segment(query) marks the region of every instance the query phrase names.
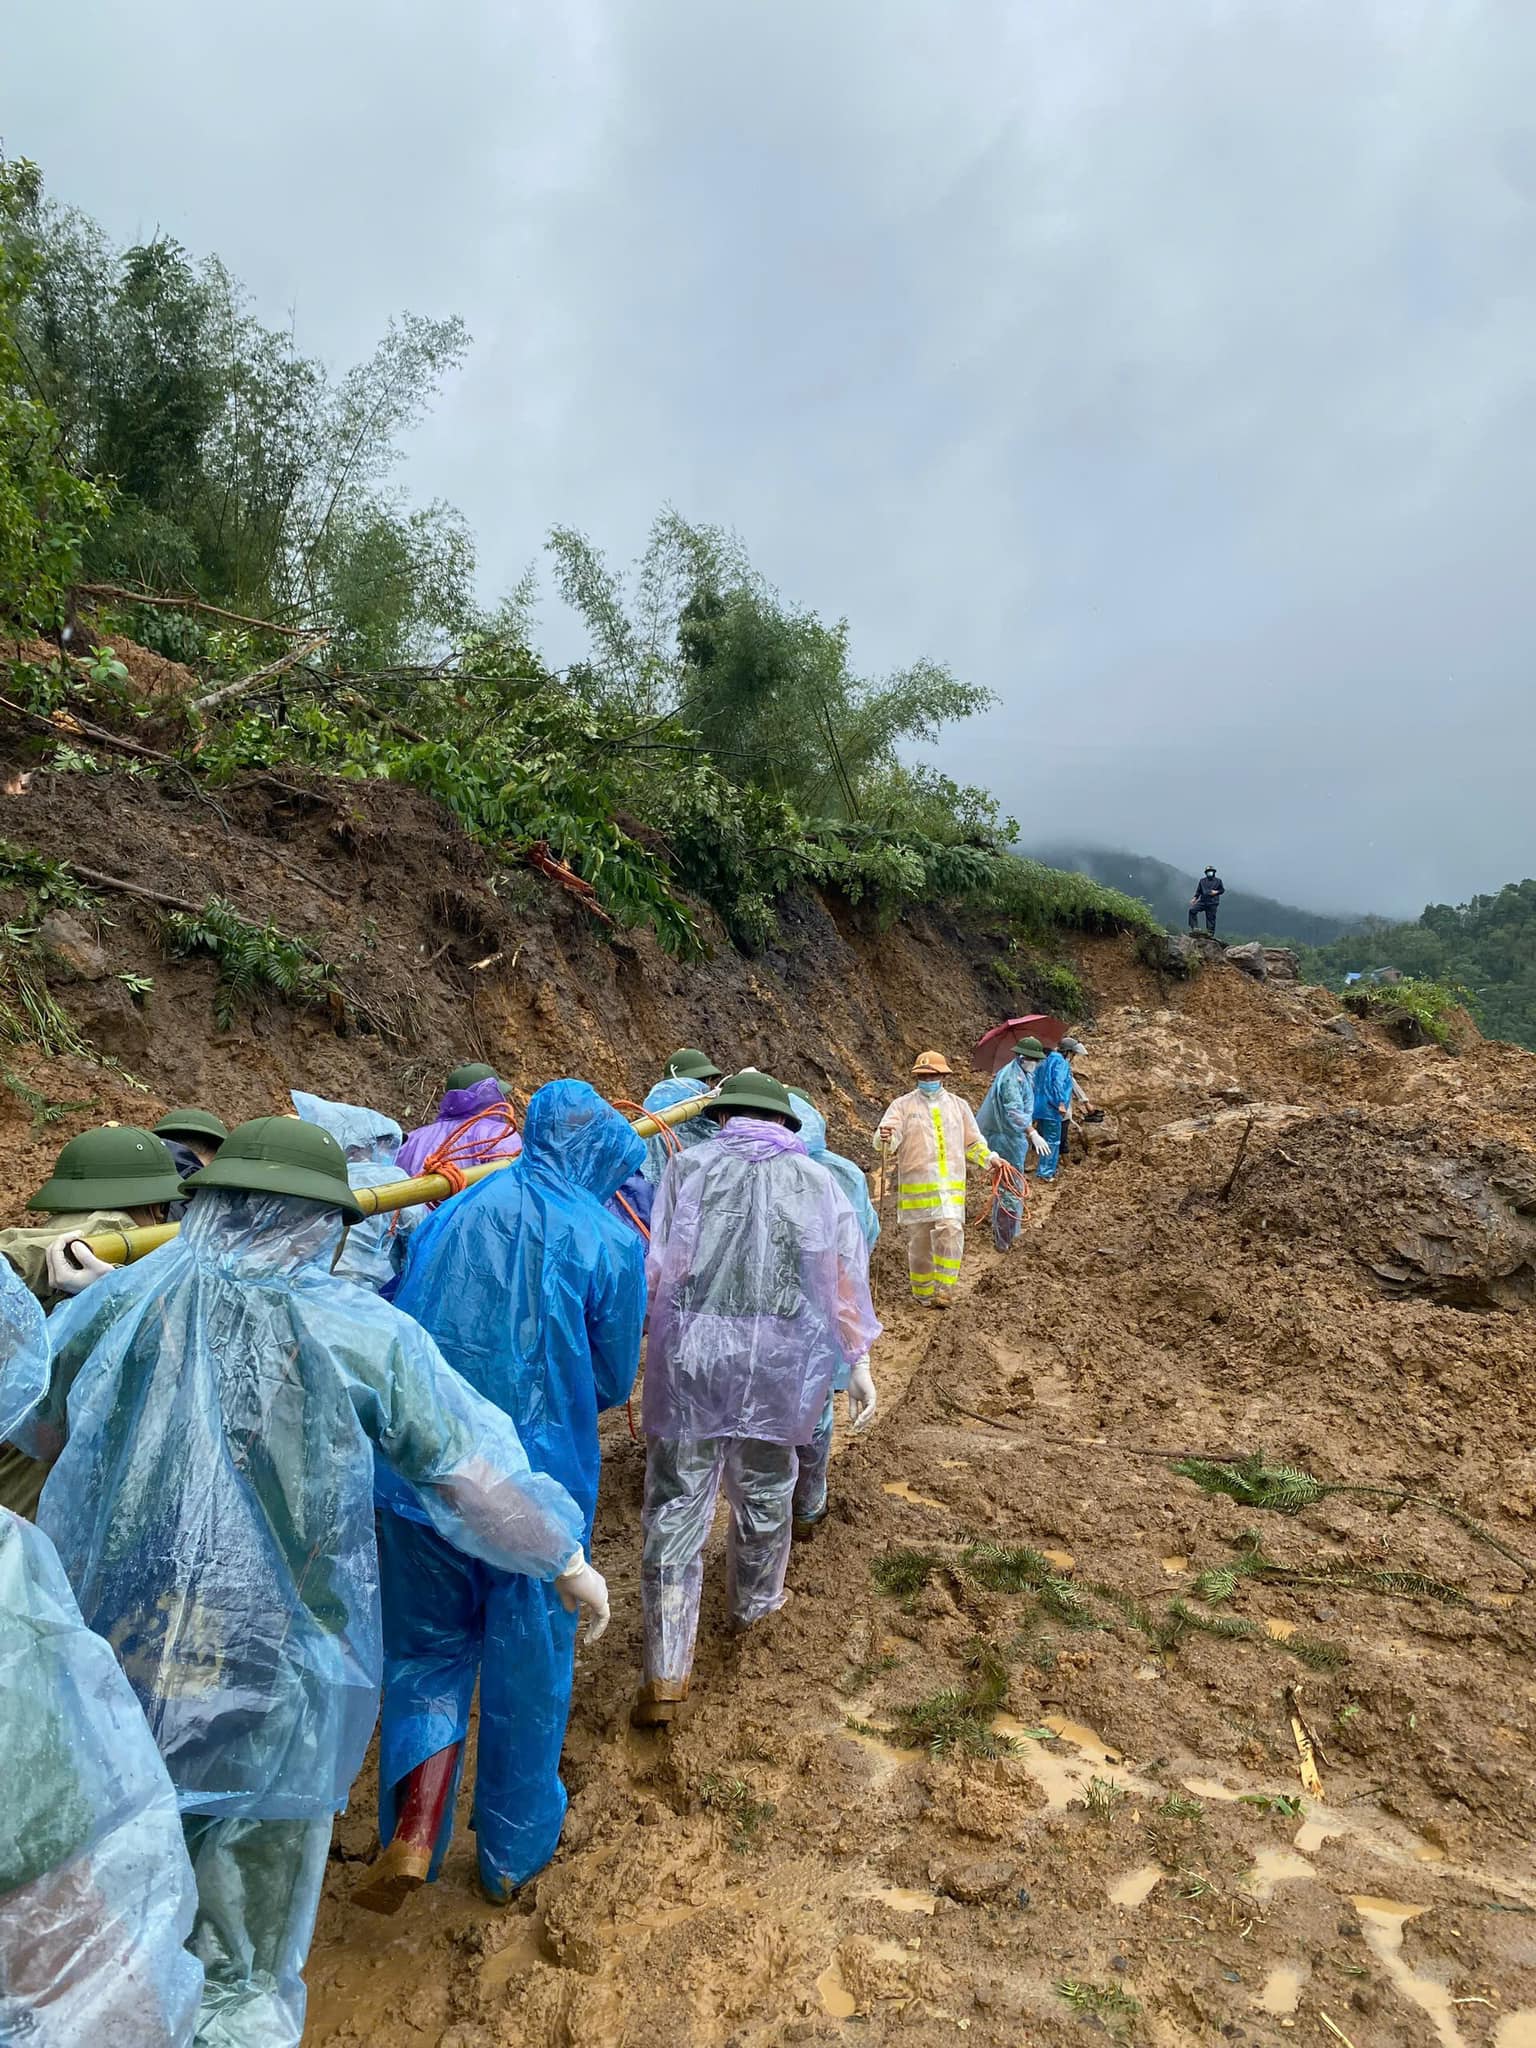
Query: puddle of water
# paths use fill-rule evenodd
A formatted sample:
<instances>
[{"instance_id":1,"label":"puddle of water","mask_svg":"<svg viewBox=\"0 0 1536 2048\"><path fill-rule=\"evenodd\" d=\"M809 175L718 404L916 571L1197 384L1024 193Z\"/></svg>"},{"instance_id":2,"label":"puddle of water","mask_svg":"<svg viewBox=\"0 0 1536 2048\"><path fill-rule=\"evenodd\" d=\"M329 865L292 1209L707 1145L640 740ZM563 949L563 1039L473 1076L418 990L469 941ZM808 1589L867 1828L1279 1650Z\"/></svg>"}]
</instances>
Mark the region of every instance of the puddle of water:
<instances>
[{"instance_id":1,"label":"puddle of water","mask_svg":"<svg viewBox=\"0 0 1536 2048\"><path fill-rule=\"evenodd\" d=\"M1311 1879L1317 1875L1309 1859L1291 1850L1265 1849L1258 1852L1253 1869L1242 1879L1242 1889L1260 1903L1269 1901L1278 1885L1284 1882Z\"/></svg>"},{"instance_id":2,"label":"puddle of water","mask_svg":"<svg viewBox=\"0 0 1536 2048\"><path fill-rule=\"evenodd\" d=\"M1188 1567L1189 1560L1185 1555L1172 1555L1161 1558L1161 1566L1164 1572L1170 1575L1182 1574Z\"/></svg>"},{"instance_id":3,"label":"puddle of water","mask_svg":"<svg viewBox=\"0 0 1536 2048\"><path fill-rule=\"evenodd\" d=\"M972 1461L961 1458L944 1458L939 1460L940 1465L943 1469L952 1470L968 1469Z\"/></svg>"},{"instance_id":4,"label":"puddle of water","mask_svg":"<svg viewBox=\"0 0 1536 2048\"><path fill-rule=\"evenodd\" d=\"M1494 2035L1494 2048L1536 2048L1536 2008L1509 2013L1499 2020Z\"/></svg>"},{"instance_id":5,"label":"puddle of water","mask_svg":"<svg viewBox=\"0 0 1536 2048\"><path fill-rule=\"evenodd\" d=\"M816 1980L816 1988L824 2009L829 2015L838 2018L852 2018L857 2010L857 2001L843 1982L838 1964L835 1960Z\"/></svg>"},{"instance_id":6,"label":"puddle of water","mask_svg":"<svg viewBox=\"0 0 1536 2048\"><path fill-rule=\"evenodd\" d=\"M1464 2038L1456 2022L1454 2002L1449 1988L1433 1978L1413 1971L1401 1956L1405 1923L1429 1909L1425 1906L1370 1896L1355 1896L1352 1901L1360 1917L1365 1940L1399 1993L1432 2019L1441 2048L1464 2048Z\"/></svg>"},{"instance_id":7,"label":"puddle of water","mask_svg":"<svg viewBox=\"0 0 1536 2048\"><path fill-rule=\"evenodd\" d=\"M1096 1731L1084 1724L1079 1724L1055 1714L1043 1714L1040 1723L1051 1729L1053 1734L1077 1748L1088 1762L1097 1765L1120 1765L1124 1760L1122 1754L1105 1746Z\"/></svg>"},{"instance_id":8,"label":"puddle of water","mask_svg":"<svg viewBox=\"0 0 1536 2048\"><path fill-rule=\"evenodd\" d=\"M904 1749L876 1733L843 1725L836 1732L878 1758L890 1769L919 1760L927 1753L917 1748Z\"/></svg>"},{"instance_id":9,"label":"puddle of water","mask_svg":"<svg viewBox=\"0 0 1536 2048\"><path fill-rule=\"evenodd\" d=\"M494 1991L505 1987L517 1975L532 1967L540 1955L540 1945L535 1916L528 1916L504 1945L485 1959L478 1973L478 1981L482 1991Z\"/></svg>"},{"instance_id":10,"label":"puddle of water","mask_svg":"<svg viewBox=\"0 0 1536 2048\"><path fill-rule=\"evenodd\" d=\"M868 1894L870 1898L898 1912L932 1915L937 1911L938 1897L931 1893L905 1888L883 1888Z\"/></svg>"},{"instance_id":11,"label":"puddle of water","mask_svg":"<svg viewBox=\"0 0 1536 2048\"><path fill-rule=\"evenodd\" d=\"M1268 2015L1283 2016L1294 2014L1299 2004L1304 1974L1299 1968L1280 1967L1272 1970L1266 1979L1259 1996L1259 2009Z\"/></svg>"},{"instance_id":12,"label":"puddle of water","mask_svg":"<svg viewBox=\"0 0 1536 2048\"><path fill-rule=\"evenodd\" d=\"M1189 1777L1182 1781L1184 1789L1198 1797L1224 1802L1237 1802L1241 1795L1238 1791L1215 1779L1199 1777Z\"/></svg>"},{"instance_id":13,"label":"puddle of water","mask_svg":"<svg viewBox=\"0 0 1536 2048\"><path fill-rule=\"evenodd\" d=\"M882 1490L885 1494L902 1500L908 1503L942 1511L947 1505L941 1501L915 1492L907 1480L884 1482Z\"/></svg>"},{"instance_id":14,"label":"puddle of water","mask_svg":"<svg viewBox=\"0 0 1536 2048\"><path fill-rule=\"evenodd\" d=\"M1315 1813L1303 1823L1294 1839L1293 1847L1305 1855L1314 1854L1326 1840L1352 1833L1351 1824L1340 1818Z\"/></svg>"},{"instance_id":15,"label":"puddle of water","mask_svg":"<svg viewBox=\"0 0 1536 2048\"><path fill-rule=\"evenodd\" d=\"M1113 1905L1131 1908L1138 1907L1145 1902L1165 1874L1157 1863L1149 1863L1126 1874L1110 1886L1108 1892L1109 1902Z\"/></svg>"},{"instance_id":16,"label":"puddle of water","mask_svg":"<svg viewBox=\"0 0 1536 2048\"><path fill-rule=\"evenodd\" d=\"M1066 1550L1046 1548L1040 1554L1061 1572L1072 1572L1075 1567L1075 1556Z\"/></svg>"},{"instance_id":17,"label":"puddle of water","mask_svg":"<svg viewBox=\"0 0 1536 2048\"><path fill-rule=\"evenodd\" d=\"M1265 1621L1265 1629L1268 1636L1273 1640L1285 1641L1295 1634L1296 1624L1292 1621L1278 1617L1268 1617Z\"/></svg>"}]
</instances>

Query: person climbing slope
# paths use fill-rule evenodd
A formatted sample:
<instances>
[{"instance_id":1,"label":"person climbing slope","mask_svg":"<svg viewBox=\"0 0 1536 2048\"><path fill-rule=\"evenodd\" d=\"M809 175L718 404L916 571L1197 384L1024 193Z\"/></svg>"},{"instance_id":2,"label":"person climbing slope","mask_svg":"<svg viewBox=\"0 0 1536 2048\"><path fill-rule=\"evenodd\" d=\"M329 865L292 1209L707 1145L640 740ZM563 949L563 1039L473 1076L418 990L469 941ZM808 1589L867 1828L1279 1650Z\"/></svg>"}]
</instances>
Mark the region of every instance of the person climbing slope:
<instances>
[{"instance_id":1,"label":"person climbing slope","mask_svg":"<svg viewBox=\"0 0 1536 2048\"><path fill-rule=\"evenodd\" d=\"M1214 935L1220 899L1225 890L1214 866L1208 866L1197 882L1189 907L1188 928L1192 933L1197 927L1197 918L1203 914L1208 934Z\"/></svg>"},{"instance_id":2,"label":"person climbing slope","mask_svg":"<svg viewBox=\"0 0 1536 2048\"><path fill-rule=\"evenodd\" d=\"M415 1177L447 1167L459 1169L516 1156L522 1145L504 1087L492 1068L482 1062L458 1066L448 1076L434 1121L407 1134L395 1159L405 1177Z\"/></svg>"},{"instance_id":3,"label":"person climbing slope","mask_svg":"<svg viewBox=\"0 0 1536 2048\"><path fill-rule=\"evenodd\" d=\"M682 1048L672 1054L665 1064L662 1077L644 1098L643 1109L655 1112L706 1094L722 1072L706 1054L696 1048ZM703 1115L670 1128L670 1136L655 1136L646 1141L645 1177L655 1186L660 1183L670 1157L715 1135L715 1126Z\"/></svg>"},{"instance_id":4,"label":"person climbing slope","mask_svg":"<svg viewBox=\"0 0 1536 2048\"><path fill-rule=\"evenodd\" d=\"M1037 1112L1035 1078L1044 1056L1044 1047L1038 1039L1028 1035L1017 1042L1013 1055L995 1075L978 1113L978 1123L996 1157L1005 1160L1018 1177L1027 1172L1034 1157L1048 1151L1048 1141L1036 1126ZM1023 1215L1023 1200L1019 1182L997 1188L992 1211L993 1240L997 1251L1009 1252L1017 1238Z\"/></svg>"},{"instance_id":5,"label":"person climbing slope","mask_svg":"<svg viewBox=\"0 0 1536 2048\"><path fill-rule=\"evenodd\" d=\"M797 1474L793 1499L793 1530L796 1540L807 1540L827 1514L828 1476L835 1423L835 1393L847 1391L848 1427L859 1432L873 1419L877 1406L877 1395L868 1357L855 1363L840 1363L812 1437L797 1449ZM827 1149L825 1119L807 1098L791 1089L790 1103L801 1121L800 1135L810 1158L828 1169L852 1205L868 1250L872 1251L880 1232L879 1219L870 1196L867 1177L856 1163Z\"/></svg>"},{"instance_id":6,"label":"person climbing slope","mask_svg":"<svg viewBox=\"0 0 1536 2048\"><path fill-rule=\"evenodd\" d=\"M359 1218L340 1149L328 1133L291 1117L265 1117L236 1127L214 1161L185 1183L195 1196L179 1237L132 1265L104 1274L53 1314L50 1389L23 1429L23 1448L55 1461L40 1498L39 1525L54 1543L87 1625L111 1643L144 1711L174 1784L199 1898L190 1945L205 1969L198 2040L224 2048L296 2048L304 2028L303 1976L336 1812L344 1806L375 1726L381 1671L378 1564L373 1508L374 1454L404 1478L442 1535L494 1568L556 1582L562 1596L605 1616L606 1589L584 1558L582 1512L556 1480L532 1471L510 1420L463 1381L413 1319L328 1271L345 1223Z\"/></svg>"},{"instance_id":7,"label":"person climbing slope","mask_svg":"<svg viewBox=\"0 0 1536 2048\"><path fill-rule=\"evenodd\" d=\"M202 1968L186 1946L197 1899L173 1787L131 1687L105 1641L87 1629L54 1548L42 1531L0 1508L0 1743L6 1770L6 1825L0 1829L0 2038L35 2048L191 2048L203 1981ZM9 1437L46 1396L50 1374L49 1344L42 1310L11 1269L0 1260L0 1434Z\"/></svg>"},{"instance_id":8,"label":"person climbing slope","mask_svg":"<svg viewBox=\"0 0 1536 2048\"><path fill-rule=\"evenodd\" d=\"M898 1211L906 1244L912 1298L937 1309L950 1307L963 1261L967 1164L981 1169L990 1165L993 1157L968 1103L945 1088L944 1079L952 1070L938 1051L920 1052L913 1066L914 1089L889 1104L874 1135L874 1149L892 1163L898 1178Z\"/></svg>"},{"instance_id":9,"label":"person climbing slope","mask_svg":"<svg viewBox=\"0 0 1536 2048\"><path fill-rule=\"evenodd\" d=\"M628 1399L638 1363L646 1300L642 1239L603 1205L640 1165L644 1146L627 1122L584 1082L560 1079L537 1090L528 1104L522 1155L512 1170L486 1178L444 1206L416 1233L396 1303L418 1319L468 1383L512 1420L534 1471L560 1483L579 1511L578 1540L589 1546L600 1472L598 1414ZM463 1555L436 1527L409 1483L382 1469L377 1490L386 1656L380 1759L380 1838L385 1851L357 1897L375 1910L393 1911L409 1891L436 1873L449 1839L472 1697L480 1681L475 1817L480 1878L488 1897L502 1903L550 1860L567 1810L559 1766L572 1689L576 1619L546 1583Z\"/></svg>"},{"instance_id":10,"label":"person climbing slope","mask_svg":"<svg viewBox=\"0 0 1536 2048\"><path fill-rule=\"evenodd\" d=\"M725 1080L708 1114L721 1126L714 1142L682 1152L668 1167L657 1197L647 1271L653 1296L642 1404L647 1447L641 1583L644 1630L644 1679L631 1716L638 1726L668 1722L689 1690L703 1580L703 1554L722 1484L731 1508L727 1540L728 1603L733 1626L744 1631L783 1605L799 1444L810 1441L838 1369L864 1359L881 1330L869 1295L867 1247L854 1212L828 1171L808 1158L787 1090L768 1074L748 1069Z\"/></svg>"}]
</instances>

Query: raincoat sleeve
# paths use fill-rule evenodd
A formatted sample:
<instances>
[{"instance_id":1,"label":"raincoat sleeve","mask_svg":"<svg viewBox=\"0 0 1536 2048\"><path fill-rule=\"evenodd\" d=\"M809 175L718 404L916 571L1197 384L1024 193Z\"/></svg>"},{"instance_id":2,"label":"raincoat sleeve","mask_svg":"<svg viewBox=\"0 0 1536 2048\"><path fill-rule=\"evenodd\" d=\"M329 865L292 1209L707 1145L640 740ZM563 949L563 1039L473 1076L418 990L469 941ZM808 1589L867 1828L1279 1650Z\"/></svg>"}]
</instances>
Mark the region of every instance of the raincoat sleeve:
<instances>
[{"instance_id":1,"label":"raincoat sleeve","mask_svg":"<svg viewBox=\"0 0 1536 2048\"><path fill-rule=\"evenodd\" d=\"M350 1347L341 1358L355 1410L381 1458L414 1488L422 1508L447 1542L501 1570L550 1581L562 1571L583 1543L584 1521L577 1504L558 1481L531 1468L511 1418L480 1395L448 1364L429 1335L409 1318L378 1304L393 1326L393 1342Z\"/></svg>"},{"instance_id":2,"label":"raincoat sleeve","mask_svg":"<svg viewBox=\"0 0 1536 2048\"><path fill-rule=\"evenodd\" d=\"M594 1271L586 1308L586 1324L591 1350L595 1390L600 1411L620 1405L630 1397L634 1386L647 1301L645 1258L638 1238L632 1230L626 1230L622 1239L606 1248L606 1255Z\"/></svg>"},{"instance_id":3,"label":"raincoat sleeve","mask_svg":"<svg viewBox=\"0 0 1536 2048\"><path fill-rule=\"evenodd\" d=\"M984 1165L991 1150L979 1128L975 1114L968 1103L962 1098L957 1097L960 1106L964 1149L969 1163L979 1166Z\"/></svg>"},{"instance_id":4,"label":"raincoat sleeve","mask_svg":"<svg viewBox=\"0 0 1536 2048\"><path fill-rule=\"evenodd\" d=\"M69 1395L78 1372L121 1314L134 1305L135 1290L121 1286L123 1274L133 1269L121 1269L59 1305L46 1322L47 1339L52 1351L47 1387L26 1419L12 1433L11 1439L30 1456L48 1464L57 1459L64 1446L68 1426L67 1407Z\"/></svg>"},{"instance_id":5,"label":"raincoat sleeve","mask_svg":"<svg viewBox=\"0 0 1536 2048\"><path fill-rule=\"evenodd\" d=\"M0 1259L0 1441L14 1441L26 1418L47 1396L51 1377L49 1341L41 1306L10 1266Z\"/></svg>"},{"instance_id":6,"label":"raincoat sleeve","mask_svg":"<svg viewBox=\"0 0 1536 2048\"><path fill-rule=\"evenodd\" d=\"M6 1762L6 1809L0 1847L0 2036L36 2047L190 2048L202 1989L203 1967L186 1949L197 1899L175 1793L138 1701L107 1643L86 1628L57 1554L42 1532L0 1510L0 1739Z\"/></svg>"},{"instance_id":7,"label":"raincoat sleeve","mask_svg":"<svg viewBox=\"0 0 1536 2048\"><path fill-rule=\"evenodd\" d=\"M876 1152L893 1153L898 1150L905 1134L906 1112L903 1098L896 1098L887 1108L878 1123L872 1141L873 1148ZM882 1135L888 1129L894 1132L894 1137L887 1138Z\"/></svg>"},{"instance_id":8,"label":"raincoat sleeve","mask_svg":"<svg viewBox=\"0 0 1536 2048\"><path fill-rule=\"evenodd\" d=\"M999 1103L1006 1121L1016 1130L1026 1134L1033 1126L1035 1110L1033 1080L1015 1065L1011 1074L1007 1075L999 1091Z\"/></svg>"},{"instance_id":9,"label":"raincoat sleeve","mask_svg":"<svg viewBox=\"0 0 1536 2048\"><path fill-rule=\"evenodd\" d=\"M883 1331L874 1309L869 1284L869 1247L851 1203L833 1183L838 1212L836 1230L838 1277L837 1330L839 1343L846 1364L852 1365L865 1355Z\"/></svg>"}]
</instances>

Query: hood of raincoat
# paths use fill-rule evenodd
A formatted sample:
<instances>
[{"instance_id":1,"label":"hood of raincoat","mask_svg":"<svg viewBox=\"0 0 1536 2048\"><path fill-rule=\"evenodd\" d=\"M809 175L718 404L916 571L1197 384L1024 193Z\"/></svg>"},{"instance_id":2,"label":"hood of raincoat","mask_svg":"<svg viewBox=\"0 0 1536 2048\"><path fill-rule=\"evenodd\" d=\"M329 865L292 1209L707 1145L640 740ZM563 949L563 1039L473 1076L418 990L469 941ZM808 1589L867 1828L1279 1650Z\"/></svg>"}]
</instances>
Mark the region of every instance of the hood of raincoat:
<instances>
[{"instance_id":1,"label":"hood of raincoat","mask_svg":"<svg viewBox=\"0 0 1536 2048\"><path fill-rule=\"evenodd\" d=\"M522 1173L565 1182L605 1202L645 1162L646 1146L625 1120L585 1081L566 1079L546 1084L532 1095L523 1125Z\"/></svg>"},{"instance_id":2,"label":"hood of raincoat","mask_svg":"<svg viewBox=\"0 0 1536 2048\"><path fill-rule=\"evenodd\" d=\"M827 1148L827 1130L825 1117L802 1095L791 1089L790 1100L801 1122L799 1135L809 1156L819 1159Z\"/></svg>"},{"instance_id":3,"label":"hood of raincoat","mask_svg":"<svg viewBox=\"0 0 1536 2048\"><path fill-rule=\"evenodd\" d=\"M623 1118L585 1082L561 1079L536 1091L528 1107L524 1151L515 1166L475 1184L436 1211L413 1236L396 1304L423 1325L470 1384L510 1416L534 1466L562 1481L589 1519L595 1508L599 1470L597 1413L628 1398L637 1368L646 1301L642 1246L637 1232L602 1206L643 1159L644 1145ZM381 1470L377 1498L395 1512L420 1518L409 1487Z\"/></svg>"},{"instance_id":4,"label":"hood of raincoat","mask_svg":"<svg viewBox=\"0 0 1536 2048\"><path fill-rule=\"evenodd\" d=\"M338 1141L350 1163L368 1162L393 1164L403 1139L403 1130L396 1121L381 1112L359 1106L329 1100L294 1089L290 1097L300 1118L325 1130Z\"/></svg>"},{"instance_id":5,"label":"hood of raincoat","mask_svg":"<svg viewBox=\"0 0 1536 2048\"><path fill-rule=\"evenodd\" d=\"M676 1153L715 1137L718 1127L713 1120L702 1115L670 1127L672 1143L665 1136L657 1135L646 1140L645 1176L654 1184L659 1184L669 1161ZM655 1112L707 1094L711 1091L707 1082L690 1077L675 1077L656 1083L643 1099L644 1110Z\"/></svg>"},{"instance_id":6,"label":"hood of raincoat","mask_svg":"<svg viewBox=\"0 0 1536 2048\"><path fill-rule=\"evenodd\" d=\"M148 1719L185 1813L317 1820L344 1803L374 1727L381 1659L371 1444L410 1478L447 1540L503 1569L553 1577L581 1540L581 1518L564 1490L531 1473L513 1429L451 1372L423 1330L374 1296L329 1275L342 1219L320 1202L207 1188L196 1196L180 1236L62 1305L49 1326L55 1361L43 1418L68 1438L43 1490L37 1523L54 1542L89 1626L110 1641Z\"/></svg>"},{"instance_id":7,"label":"hood of raincoat","mask_svg":"<svg viewBox=\"0 0 1536 2048\"><path fill-rule=\"evenodd\" d=\"M788 1445L807 1444L838 1372L861 1356L880 1333L868 1287L868 1249L856 1216L830 1173L809 1158L802 1137L780 1125L739 1117L726 1124L713 1144L682 1154L664 1178L653 1215L648 1274L653 1295L643 1403L646 1433L664 1439L744 1437Z\"/></svg>"},{"instance_id":8,"label":"hood of raincoat","mask_svg":"<svg viewBox=\"0 0 1536 2048\"><path fill-rule=\"evenodd\" d=\"M495 1105L508 1100L503 1086L498 1077L490 1076L468 1087L445 1091L439 1103L435 1121L453 1123L482 1114Z\"/></svg>"}]
</instances>

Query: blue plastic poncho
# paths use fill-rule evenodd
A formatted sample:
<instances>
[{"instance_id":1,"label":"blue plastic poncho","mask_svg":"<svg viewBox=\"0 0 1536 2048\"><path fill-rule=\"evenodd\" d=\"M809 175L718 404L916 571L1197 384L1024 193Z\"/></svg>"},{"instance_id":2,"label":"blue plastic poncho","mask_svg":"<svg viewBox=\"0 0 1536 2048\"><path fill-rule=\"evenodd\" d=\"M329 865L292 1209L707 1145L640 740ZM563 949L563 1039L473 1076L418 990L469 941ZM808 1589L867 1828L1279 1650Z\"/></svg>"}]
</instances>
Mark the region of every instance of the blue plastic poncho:
<instances>
[{"instance_id":1,"label":"blue plastic poncho","mask_svg":"<svg viewBox=\"0 0 1536 2048\"><path fill-rule=\"evenodd\" d=\"M192 1927L195 1893L173 1790L133 1695L107 1644L87 1630L56 1554L46 1535L0 1509L0 1751L5 1761L4 1827L0 1831L0 2039L40 2048L76 2048L87 2042L132 2044L138 2048L183 2048L192 2038L204 1973L184 1945ZM42 1311L19 1278L0 1261L0 1436L9 1437L48 1389L49 1350Z\"/></svg>"},{"instance_id":2,"label":"blue plastic poncho","mask_svg":"<svg viewBox=\"0 0 1536 2048\"><path fill-rule=\"evenodd\" d=\"M465 1191L430 1218L414 1240L399 1302L422 1321L467 1380L513 1418L534 1467L557 1477L579 1505L589 1537L599 1480L598 1413L627 1399L637 1366L646 1301L642 1242L633 1225L608 1213L604 1202L640 1165L644 1147L627 1123L584 1082L561 1080L537 1090L527 1108L522 1156L511 1168ZM385 1604L386 1676L380 1763L381 1839L390 1839L400 1783L423 1760L464 1739L477 1676L480 1700L475 1796L477 1851L482 1881L494 1896L505 1896L545 1864L558 1842L567 1803L558 1768L570 1701L576 1622L547 1588L466 1564L420 1523L411 1490L381 1473L381 1555Z\"/></svg>"},{"instance_id":3,"label":"blue plastic poncho","mask_svg":"<svg viewBox=\"0 0 1536 2048\"><path fill-rule=\"evenodd\" d=\"M671 1127L675 1145L659 1135L646 1140L646 1155L643 1171L653 1185L659 1185L669 1160L678 1150L686 1150L714 1137L718 1128L711 1118L701 1115ZM642 1107L648 1111L658 1111L709 1093L710 1084L702 1080L678 1077L664 1079L655 1085L644 1098Z\"/></svg>"},{"instance_id":4,"label":"blue plastic poncho","mask_svg":"<svg viewBox=\"0 0 1536 2048\"><path fill-rule=\"evenodd\" d=\"M977 1113L978 1125L990 1148L1022 1172L1032 1157L1027 1136L1035 1114L1035 1092L1030 1072L1016 1059L1010 1059L996 1074Z\"/></svg>"},{"instance_id":5,"label":"blue plastic poncho","mask_svg":"<svg viewBox=\"0 0 1536 2048\"><path fill-rule=\"evenodd\" d=\"M1035 1119L1038 1125L1058 1126L1071 1103L1073 1082L1071 1067L1065 1055L1054 1050L1047 1054L1032 1076Z\"/></svg>"},{"instance_id":6,"label":"blue plastic poncho","mask_svg":"<svg viewBox=\"0 0 1536 2048\"><path fill-rule=\"evenodd\" d=\"M859 1360L881 1332L868 1291L868 1249L853 1211L834 1179L809 1159L801 1138L779 1125L740 1116L728 1122L711 1145L681 1154L670 1166L658 1193L648 1267L652 1301L643 1408L647 1435L670 1439L738 1437L791 1445L809 1442L839 1368Z\"/></svg>"},{"instance_id":7,"label":"blue plastic poncho","mask_svg":"<svg viewBox=\"0 0 1536 2048\"><path fill-rule=\"evenodd\" d=\"M399 1123L380 1112L294 1090L290 1097L300 1118L330 1132L346 1153L349 1183L355 1188L384 1186L410 1178L395 1162L404 1137ZM404 1265L408 1235L427 1214L425 1206L374 1215L349 1228L335 1270L337 1277L380 1291L396 1277Z\"/></svg>"},{"instance_id":8,"label":"blue plastic poncho","mask_svg":"<svg viewBox=\"0 0 1536 2048\"><path fill-rule=\"evenodd\" d=\"M853 1207L868 1246L872 1250L880 1234L880 1223L870 1193L867 1175L855 1162L828 1149L825 1118L808 1099L790 1090L791 1099L801 1119L800 1136L810 1157L825 1166L837 1181Z\"/></svg>"},{"instance_id":9,"label":"blue plastic poncho","mask_svg":"<svg viewBox=\"0 0 1536 2048\"><path fill-rule=\"evenodd\" d=\"M451 1542L505 1569L555 1577L582 1541L582 1514L558 1483L532 1472L507 1417L463 1383L412 1319L327 1271L341 1234L338 1214L312 1201L203 1189L177 1239L64 1304L50 1321L55 1367L41 1423L57 1428L67 1409L68 1441L43 1491L38 1522L55 1543L88 1624L110 1641L141 1702L186 1814L318 1820L343 1806L374 1726L381 1660L372 1488L374 1450L409 1479L426 1511Z\"/></svg>"}]
</instances>

